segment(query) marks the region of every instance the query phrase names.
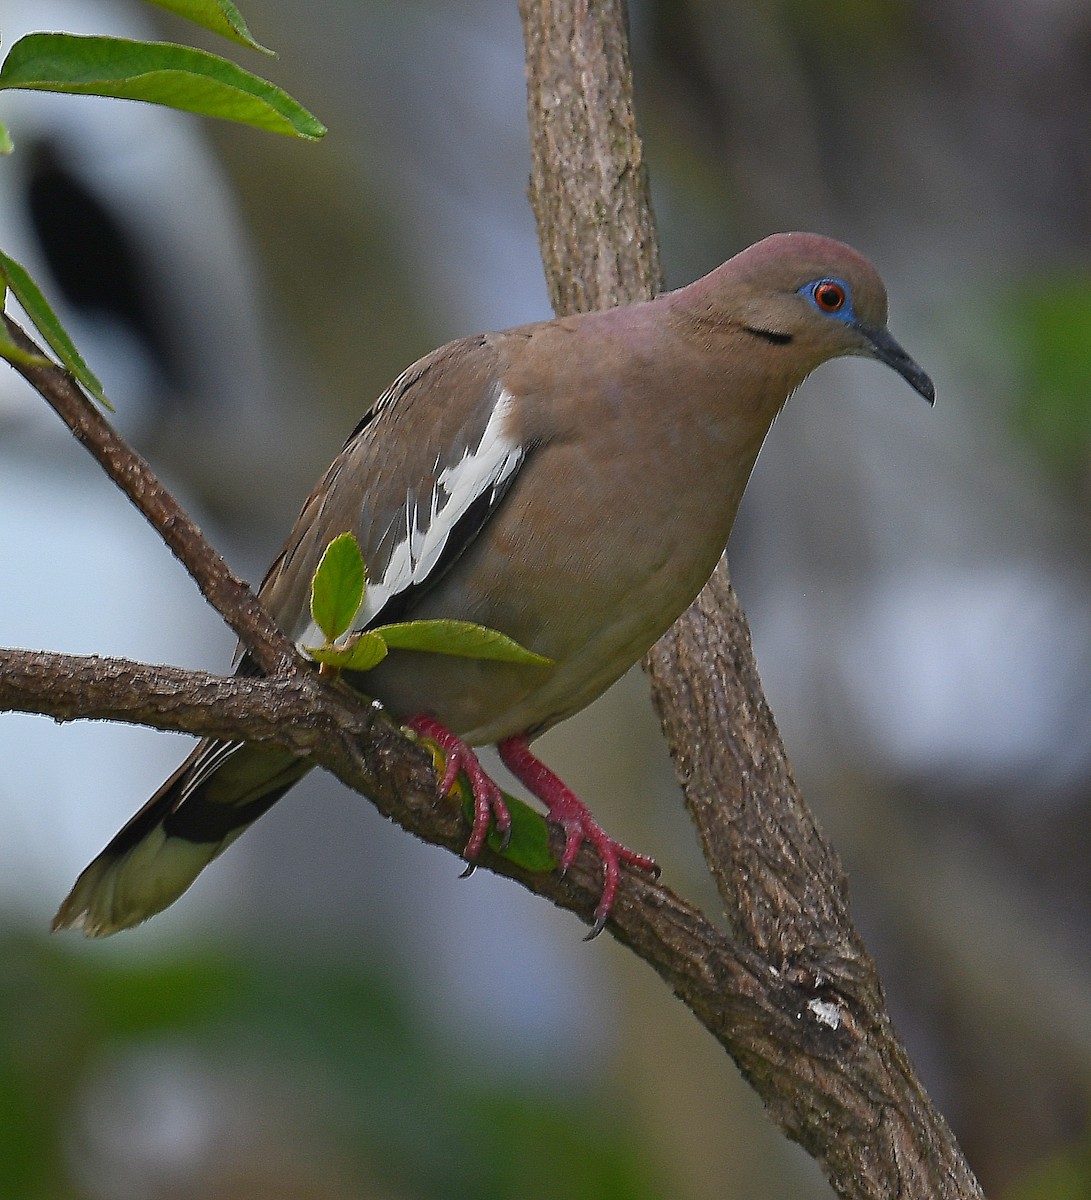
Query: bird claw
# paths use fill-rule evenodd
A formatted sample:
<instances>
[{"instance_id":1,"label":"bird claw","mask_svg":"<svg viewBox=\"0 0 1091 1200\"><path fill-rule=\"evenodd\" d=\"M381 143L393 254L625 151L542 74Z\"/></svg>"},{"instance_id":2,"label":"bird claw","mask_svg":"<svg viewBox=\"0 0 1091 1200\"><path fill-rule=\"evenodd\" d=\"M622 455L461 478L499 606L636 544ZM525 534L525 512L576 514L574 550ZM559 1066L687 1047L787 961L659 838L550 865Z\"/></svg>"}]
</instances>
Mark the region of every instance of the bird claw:
<instances>
[{"instance_id":1,"label":"bird claw","mask_svg":"<svg viewBox=\"0 0 1091 1200\"><path fill-rule=\"evenodd\" d=\"M547 820L563 829L565 841L559 864L559 873L564 875L574 862L583 843L589 844L603 863L603 888L585 941L593 940L603 931L612 910L620 881L621 863L646 871L658 879L660 871L654 859L629 849L609 836L578 797L552 772L531 753L526 737L516 736L499 743L501 758L516 777L548 807ZM500 836L500 851L508 849L512 834L511 817L500 789L484 770L472 748L434 718L420 715L409 722L408 727L436 744L444 754L444 767L436 790L442 797L452 792L460 773L466 773L474 803L473 830L462 854L467 864L459 878L472 876L493 819Z\"/></svg>"},{"instance_id":2,"label":"bird claw","mask_svg":"<svg viewBox=\"0 0 1091 1200\"><path fill-rule=\"evenodd\" d=\"M608 917L608 913L604 912L596 915L594 922L590 930L582 939L585 942L589 942L597 938L604 928Z\"/></svg>"},{"instance_id":3,"label":"bird claw","mask_svg":"<svg viewBox=\"0 0 1091 1200\"><path fill-rule=\"evenodd\" d=\"M595 910L592 928L584 940L591 940L602 932L613 906L620 880L620 863L650 872L657 879L659 869L654 859L629 849L608 835L593 817L586 805L551 771L532 754L525 737L512 737L499 744L500 757L516 777L547 805L549 820L563 829L565 842L559 865L562 876L574 862L582 844L587 842L598 855L603 865L603 889Z\"/></svg>"}]
</instances>

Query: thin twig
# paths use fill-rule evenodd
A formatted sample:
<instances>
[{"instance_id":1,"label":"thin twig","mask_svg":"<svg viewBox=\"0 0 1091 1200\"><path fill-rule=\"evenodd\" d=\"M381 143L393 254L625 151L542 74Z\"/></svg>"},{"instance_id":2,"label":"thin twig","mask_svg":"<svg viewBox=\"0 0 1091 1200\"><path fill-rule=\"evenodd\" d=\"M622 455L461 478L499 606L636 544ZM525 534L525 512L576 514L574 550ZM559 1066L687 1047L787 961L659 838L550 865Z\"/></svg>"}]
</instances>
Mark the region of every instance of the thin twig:
<instances>
[{"instance_id":1,"label":"thin twig","mask_svg":"<svg viewBox=\"0 0 1091 1200\"><path fill-rule=\"evenodd\" d=\"M147 463L111 426L65 370L54 363L12 362L12 366L37 390L109 476L141 512L194 579L204 596L237 634L259 666L269 674L292 673L302 664L289 640L281 632L245 582L237 578L205 538L200 529L153 473ZM8 314L2 314L8 333L19 348L42 359L48 356Z\"/></svg>"}]
</instances>

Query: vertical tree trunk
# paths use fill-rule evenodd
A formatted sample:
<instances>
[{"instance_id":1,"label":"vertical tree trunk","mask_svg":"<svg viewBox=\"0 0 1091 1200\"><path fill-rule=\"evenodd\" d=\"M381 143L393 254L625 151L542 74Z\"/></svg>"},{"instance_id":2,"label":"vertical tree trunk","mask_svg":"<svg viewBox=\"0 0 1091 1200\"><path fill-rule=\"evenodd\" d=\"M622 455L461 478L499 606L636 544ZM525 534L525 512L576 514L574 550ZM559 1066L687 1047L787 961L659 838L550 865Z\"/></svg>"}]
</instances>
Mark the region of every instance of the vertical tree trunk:
<instances>
[{"instance_id":1,"label":"vertical tree trunk","mask_svg":"<svg viewBox=\"0 0 1091 1200\"><path fill-rule=\"evenodd\" d=\"M983 1195L945 1122L926 1096L891 1025L878 975L848 915L846 882L839 860L802 801L756 671L746 619L737 605L723 560L700 598L649 654L646 663L656 704L689 809L723 898L740 952L755 964L749 986L756 1016L727 1030L714 1014L701 1015L761 1096L772 1118L816 1158L839 1196L875 1200L965 1200ZM624 0L520 0L526 47L532 170L530 190L551 298L558 314L633 302L654 295L662 283L641 141L635 125Z\"/></svg>"}]
</instances>

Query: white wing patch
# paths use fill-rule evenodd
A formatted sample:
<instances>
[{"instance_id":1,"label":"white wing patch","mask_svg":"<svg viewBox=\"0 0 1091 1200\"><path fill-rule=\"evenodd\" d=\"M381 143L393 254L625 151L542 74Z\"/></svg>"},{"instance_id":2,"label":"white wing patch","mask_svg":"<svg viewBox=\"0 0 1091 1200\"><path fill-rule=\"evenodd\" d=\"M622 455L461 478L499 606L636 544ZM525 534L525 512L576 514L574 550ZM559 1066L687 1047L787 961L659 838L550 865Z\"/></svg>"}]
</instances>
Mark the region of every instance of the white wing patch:
<instances>
[{"instance_id":1,"label":"white wing patch","mask_svg":"<svg viewBox=\"0 0 1091 1200\"><path fill-rule=\"evenodd\" d=\"M436 568L458 522L481 497L489 492L493 497L505 487L525 456L525 448L503 432L514 398L502 389L477 446L467 448L460 460L440 470L426 504L414 493L408 494L405 505L381 539L370 539L374 544L389 537L398 537L381 578L369 578L365 600L352 625L363 629L391 599L412 586L423 584ZM314 645L321 635L311 622L296 645Z\"/></svg>"},{"instance_id":2,"label":"white wing patch","mask_svg":"<svg viewBox=\"0 0 1091 1200\"><path fill-rule=\"evenodd\" d=\"M523 447L502 432L513 401L510 394L502 390L476 449L467 448L462 458L441 471L432 490L427 509L423 514L416 496L409 496L403 515L405 533L392 552L382 578L369 583L365 602L354 623L358 627L363 626L377 614L393 596L427 579L436 566L456 524L478 498L488 491L495 493L510 478L524 456Z\"/></svg>"},{"instance_id":3,"label":"white wing patch","mask_svg":"<svg viewBox=\"0 0 1091 1200\"><path fill-rule=\"evenodd\" d=\"M176 812L195 791L204 783L234 754L243 747L244 743L238 742L212 742L204 753L200 756L189 774L176 800L172 811Z\"/></svg>"}]
</instances>

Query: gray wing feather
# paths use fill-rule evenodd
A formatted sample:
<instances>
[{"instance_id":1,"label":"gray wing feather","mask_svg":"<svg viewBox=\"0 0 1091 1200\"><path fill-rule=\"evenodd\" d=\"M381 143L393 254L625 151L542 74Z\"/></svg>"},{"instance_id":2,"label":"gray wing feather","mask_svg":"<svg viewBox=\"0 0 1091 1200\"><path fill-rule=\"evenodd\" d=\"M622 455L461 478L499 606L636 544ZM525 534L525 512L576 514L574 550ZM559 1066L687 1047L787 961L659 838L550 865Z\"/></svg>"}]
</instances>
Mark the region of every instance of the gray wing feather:
<instances>
[{"instance_id":1,"label":"gray wing feather","mask_svg":"<svg viewBox=\"0 0 1091 1200\"><path fill-rule=\"evenodd\" d=\"M280 625L298 643L314 636L309 613L309 581L327 543L341 532L352 531L359 541L368 573L368 592L354 626L405 618L479 534L511 486L530 449L510 433L512 398L502 389L502 337L471 338L442 347L405 371L372 406L307 502L281 554L266 577L260 593Z\"/></svg>"}]
</instances>

